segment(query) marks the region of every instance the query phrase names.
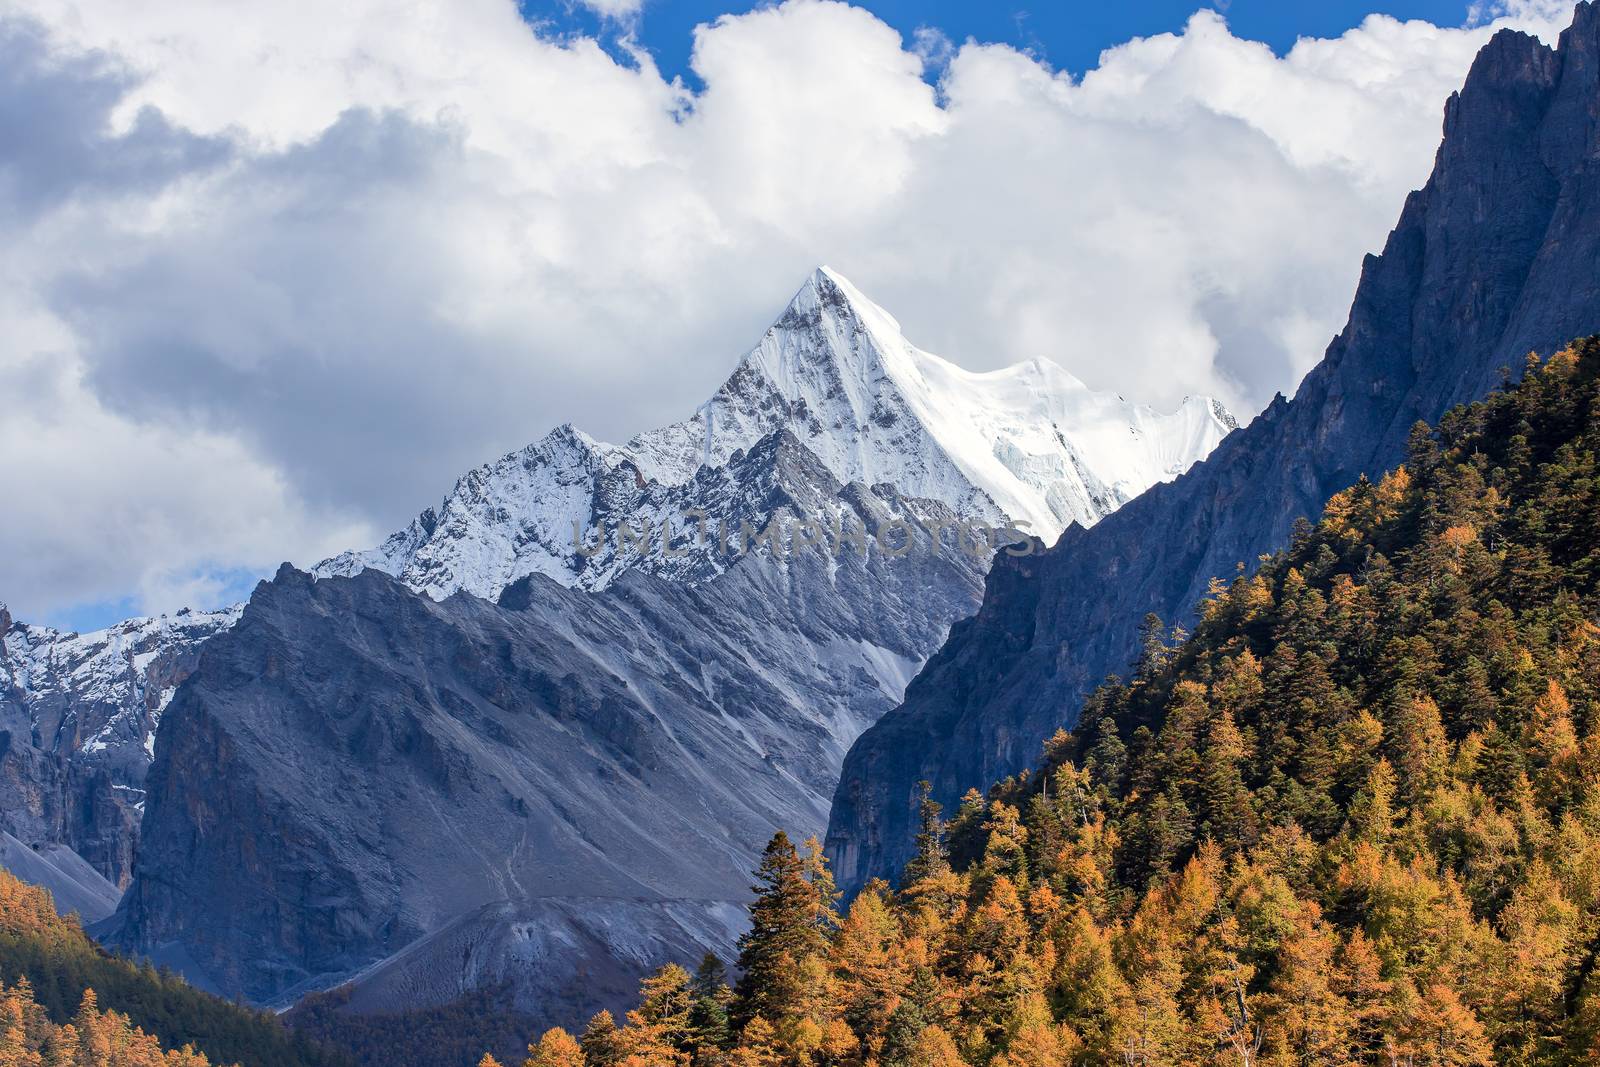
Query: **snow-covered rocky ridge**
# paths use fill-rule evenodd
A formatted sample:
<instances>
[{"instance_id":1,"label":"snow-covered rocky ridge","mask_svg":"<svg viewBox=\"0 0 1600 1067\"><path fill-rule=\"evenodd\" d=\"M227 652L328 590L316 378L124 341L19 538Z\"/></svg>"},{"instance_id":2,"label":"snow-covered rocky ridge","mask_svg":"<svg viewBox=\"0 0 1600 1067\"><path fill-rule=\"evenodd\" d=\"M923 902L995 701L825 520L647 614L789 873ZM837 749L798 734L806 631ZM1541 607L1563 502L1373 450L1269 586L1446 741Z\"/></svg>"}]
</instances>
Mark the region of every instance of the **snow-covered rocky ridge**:
<instances>
[{"instance_id":1,"label":"snow-covered rocky ridge","mask_svg":"<svg viewBox=\"0 0 1600 1067\"><path fill-rule=\"evenodd\" d=\"M129 900L117 920L116 943L151 954L181 941L176 960L227 992L281 1005L302 990L344 980L416 938L363 995L393 1008L446 999L486 980L511 980L526 1007L593 995L597 964L629 991L644 956L694 945L729 952L750 861L775 825L804 835L821 831L844 751L861 731L900 700L909 678L978 601L988 554L955 549L957 521L1019 526L1050 540L1068 523L1092 524L1151 483L1174 476L1204 455L1234 424L1220 406L1201 398L1166 416L1090 390L1053 363L1039 361L974 375L908 344L893 319L832 271L819 269L696 416L613 447L568 426L460 479L448 498L377 548L325 560L304 590L286 573L258 588L245 612L136 620L87 636L10 625L6 654L18 732L35 738L6 787L70 800L32 802L35 809L95 806L75 823L97 828L84 855L119 882L138 845ZM301 720L245 738L250 712L312 707L340 719L379 690L398 685L377 719L386 731L408 717L448 740L444 794L431 774L407 784L390 761L355 754L334 773L318 765L327 736L292 737ZM941 533L950 550L901 561L875 553L730 554L718 544L685 546L693 513L727 532L810 519L880 533L897 522ZM457 790L460 777L519 797L515 822L568 828L515 862L510 884L496 867L469 875L470 856L429 870L402 858L436 851L406 831L447 818L452 839L487 857L521 845L495 839ZM258 855L285 836L305 846L283 871L317 870L350 886L378 939L332 932L271 863L247 872L226 854L232 846ZM536 716L557 722L556 735L514 746L474 718L457 719L463 667L474 681ZM639 897L638 942L597 944L589 927L544 928L622 885ZM452 959L460 907L502 907L510 912L471 927L474 943L497 944L495 969L423 974L413 967L436 949ZM197 838L185 825L193 810L254 810L265 795L251 781L296 798L283 813ZM395 842L322 836L359 818L347 792L385 796ZM313 680L222 669L228 650L247 659L316 658ZM533 926L567 947L527 973L518 939ZM672 862L649 860L639 842L595 844L624 824L642 840L681 840ZM504 629L505 639L475 664L427 656ZM78 844L59 816L13 833L31 845ZM655 544L640 552L594 536L621 523L654 529ZM247 929L240 915L297 910L303 931ZM571 723L573 667L603 689ZM208 872L216 929L192 923L201 871ZM361 622L375 628L364 642L304 642L318 626L342 635ZM346 790L313 812L303 801L329 780ZM159 758L146 781L154 728L171 699ZM268 604L292 588L282 620L263 626ZM199 642L225 630L191 682ZM343 688L298 691L298 682L337 677ZM237 759L237 781L214 780L223 758ZM498 676L510 647L526 668ZM659 544L664 521L677 531L670 553ZM238 682L265 690L236 703ZM205 707L185 695L211 687ZM63 785L74 774L99 786Z\"/></svg>"},{"instance_id":2,"label":"snow-covered rocky ridge","mask_svg":"<svg viewBox=\"0 0 1600 1067\"><path fill-rule=\"evenodd\" d=\"M156 727L177 686L192 670L200 643L236 622L241 608L130 619L91 633L74 633L14 621L0 604L0 829L31 846L69 846L114 883L124 881L130 872L133 832L142 809L144 775L153 756Z\"/></svg>"},{"instance_id":3,"label":"snow-covered rocky ridge","mask_svg":"<svg viewBox=\"0 0 1600 1067\"><path fill-rule=\"evenodd\" d=\"M760 439L787 429L844 484L891 485L904 496L942 502L963 517L998 523L1010 520L1050 542L1070 523L1093 524L1156 482L1172 479L1207 454L1237 423L1216 400L1194 396L1166 415L1088 387L1053 362L1037 359L995 372L972 373L911 345L892 316L827 267L815 271L711 400L691 417L616 446L600 442L567 424L542 440L465 474L438 508L430 508L375 549L338 555L314 568L318 576L351 575L369 567L398 576L412 588L440 599L460 589L490 599L523 575L542 574L570 587L602 589L628 568L645 569L669 578L700 580L719 570L722 561L702 556L691 564L656 553L580 553L575 543L624 521L635 527L678 521L694 507L720 518L699 482Z\"/></svg>"}]
</instances>

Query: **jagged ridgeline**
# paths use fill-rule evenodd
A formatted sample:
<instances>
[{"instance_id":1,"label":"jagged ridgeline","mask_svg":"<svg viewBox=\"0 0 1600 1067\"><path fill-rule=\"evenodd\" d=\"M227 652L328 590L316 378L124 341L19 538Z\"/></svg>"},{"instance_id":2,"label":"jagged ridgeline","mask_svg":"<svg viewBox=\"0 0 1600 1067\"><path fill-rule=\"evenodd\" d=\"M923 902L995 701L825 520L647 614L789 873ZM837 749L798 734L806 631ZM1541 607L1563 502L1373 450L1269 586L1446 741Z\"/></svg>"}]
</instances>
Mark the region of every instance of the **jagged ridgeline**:
<instances>
[{"instance_id":1,"label":"jagged ridgeline","mask_svg":"<svg viewBox=\"0 0 1600 1067\"><path fill-rule=\"evenodd\" d=\"M642 1007L585 1062L559 1034L542 1039L534 1064L613 1064L642 1047L648 1063L1006 1064L1567 1064L1600 1057L1600 454L1600 337L1532 365L1521 384L1414 431L1405 467L1345 490L1253 575L1214 583L1192 634L1174 639L1153 619L1133 678L1108 681L1086 705L1083 736L1058 733L1037 768L967 797L948 826L927 802L914 858L897 890L874 880L838 919L825 866L776 840L762 863L754 932L742 944L747 965L787 951L785 968L751 967L723 1013L735 1022L725 1060L708 1056L691 1018L726 1002L673 968L646 983Z\"/></svg>"},{"instance_id":2,"label":"jagged ridgeline","mask_svg":"<svg viewBox=\"0 0 1600 1067\"><path fill-rule=\"evenodd\" d=\"M87 938L75 917L59 917L48 891L25 884L0 868L0 1067L204 1067L208 1064L241 1064L247 1067L351 1067L353 1060L292 1033L270 1014L254 1011L195 990L177 977L107 955Z\"/></svg>"}]
</instances>

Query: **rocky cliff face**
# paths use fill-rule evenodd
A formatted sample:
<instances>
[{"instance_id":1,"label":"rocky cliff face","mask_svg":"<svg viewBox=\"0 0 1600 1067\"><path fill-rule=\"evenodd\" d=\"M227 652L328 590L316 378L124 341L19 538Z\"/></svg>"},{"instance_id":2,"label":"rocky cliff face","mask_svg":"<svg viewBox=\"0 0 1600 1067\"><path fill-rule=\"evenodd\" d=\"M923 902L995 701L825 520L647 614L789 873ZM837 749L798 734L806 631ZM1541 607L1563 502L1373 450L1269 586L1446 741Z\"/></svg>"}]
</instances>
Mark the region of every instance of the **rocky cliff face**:
<instances>
[{"instance_id":1,"label":"rocky cliff face","mask_svg":"<svg viewBox=\"0 0 1600 1067\"><path fill-rule=\"evenodd\" d=\"M461 593L437 601L378 571L317 580L288 568L257 589L236 627L206 643L195 671L171 702L158 739L135 878L105 935L112 944L168 962L210 988L270 1004L356 976L356 1009L438 1004L485 983L511 982L519 1008L573 1021L601 1004L622 1005L642 972L670 958L693 963L707 949L733 954L752 859L777 826L802 836L820 832L847 743L898 698L908 677L977 600L986 559L946 545L894 556L868 549L802 547L781 559L766 546L734 558L710 581L683 584L633 569L595 593L532 574L510 585L496 603ZM838 479L786 430L734 455L723 472L699 472L708 499L736 499L758 526L821 515L870 535L897 517L925 528L956 520L949 506Z\"/></svg>"},{"instance_id":2,"label":"rocky cliff face","mask_svg":"<svg viewBox=\"0 0 1600 1067\"><path fill-rule=\"evenodd\" d=\"M237 612L182 612L175 615L128 620L101 631L79 634L15 622L0 606L0 831L35 849L70 849L111 882L123 886L131 875L146 772L152 758L154 734L168 700L193 667L199 643L232 623Z\"/></svg>"},{"instance_id":3,"label":"rocky cliff face","mask_svg":"<svg viewBox=\"0 0 1600 1067\"><path fill-rule=\"evenodd\" d=\"M827 842L842 885L855 888L872 876L894 877L910 853L916 784L925 778L948 806L968 787L982 787L1033 762L1048 734L1073 722L1084 695L1108 674L1125 670L1134 652L1136 628L1147 611L1171 621L1186 618L1210 581L1286 541L1296 517L1317 515L1328 495L1364 474L1375 475L1400 461L1410 426L1494 388L1504 367L1519 368L1529 350L1547 353L1572 338L1600 330L1600 7L1586 2L1554 51L1527 35L1501 32L1478 55L1464 87L1446 105L1443 141L1428 185L1410 196L1380 256L1368 256L1347 325L1290 401L1282 398L1185 476L1151 490L1090 529L1074 525L1045 555L996 562L978 616L960 624L908 690L906 702L869 730L851 749L834 802Z\"/></svg>"}]
</instances>

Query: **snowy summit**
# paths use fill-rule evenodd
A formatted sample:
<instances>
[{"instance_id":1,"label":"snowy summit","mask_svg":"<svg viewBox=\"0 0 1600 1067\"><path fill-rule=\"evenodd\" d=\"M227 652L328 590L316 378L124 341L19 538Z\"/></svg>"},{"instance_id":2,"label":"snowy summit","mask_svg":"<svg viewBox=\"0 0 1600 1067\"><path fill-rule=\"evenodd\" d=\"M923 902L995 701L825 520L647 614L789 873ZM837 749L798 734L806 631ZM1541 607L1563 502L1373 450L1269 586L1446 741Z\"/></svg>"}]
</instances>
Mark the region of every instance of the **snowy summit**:
<instances>
[{"instance_id":1,"label":"snowy summit","mask_svg":"<svg viewBox=\"0 0 1600 1067\"><path fill-rule=\"evenodd\" d=\"M624 446L606 445L565 424L534 444L466 474L437 509L429 509L375 549L341 554L317 566L318 576L349 575L372 566L438 599L461 590L491 599L517 578L537 572L572 587L602 588L626 566L594 566L574 550L573 526L677 514L706 502L697 490L707 459L718 469L771 433L788 429L841 483L888 484L907 497L936 500L964 516L991 522L1016 521L1049 542L1072 522L1090 526L1155 483L1176 477L1202 458L1238 424L1217 400L1189 397L1175 412L1163 413L1090 388L1055 363L1040 358L988 373L969 372L908 342L896 320L835 271L823 266L815 271L712 398L691 417L634 438Z\"/></svg>"}]
</instances>

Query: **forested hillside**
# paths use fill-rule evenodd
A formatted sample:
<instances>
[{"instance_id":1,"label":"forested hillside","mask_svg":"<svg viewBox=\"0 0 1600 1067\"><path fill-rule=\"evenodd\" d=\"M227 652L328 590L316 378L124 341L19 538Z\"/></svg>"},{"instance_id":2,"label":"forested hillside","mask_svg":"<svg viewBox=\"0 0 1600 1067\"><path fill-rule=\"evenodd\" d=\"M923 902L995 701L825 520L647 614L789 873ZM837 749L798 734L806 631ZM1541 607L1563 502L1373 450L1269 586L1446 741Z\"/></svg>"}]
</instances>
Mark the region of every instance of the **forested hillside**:
<instances>
[{"instance_id":1,"label":"forested hillside","mask_svg":"<svg viewBox=\"0 0 1600 1067\"><path fill-rule=\"evenodd\" d=\"M534 1048L535 1067L682 1064L996 1064L1550 1064L1600 1061L1600 563L1600 339L1589 339L1531 369L1521 384L1414 431L1405 468L1345 491L1254 574L1215 583L1193 635L1169 635L1151 619L1135 676L1106 683L1088 704L1084 736L1057 735L1037 770L970 794L947 827L927 803L915 857L897 889L875 881L838 916L831 879L815 848L800 855L781 834L764 856L737 985L667 967L650 980L622 1029L600 1017L579 1040L552 1030Z\"/></svg>"},{"instance_id":2,"label":"forested hillside","mask_svg":"<svg viewBox=\"0 0 1600 1067\"><path fill-rule=\"evenodd\" d=\"M211 1063L238 1063L248 1067L343 1067L351 1061L291 1033L269 1014L256 1012L195 990L178 978L107 955L89 940L75 919L58 917L47 891L26 885L0 868L0 1067L137 1067L165 1063L196 1067Z\"/></svg>"},{"instance_id":3,"label":"forested hillside","mask_svg":"<svg viewBox=\"0 0 1600 1067\"><path fill-rule=\"evenodd\" d=\"M31 985L25 978L12 987L0 983L0 1066L9 1067L207 1067L209 1060L189 1046L177 1051L163 1050L159 1041L131 1024L127 1016L114 1012L100 1012L94 993L86 992L78 1011L68 1023L57 1024L34 997Z\"/></svg>"}]
</instances>

